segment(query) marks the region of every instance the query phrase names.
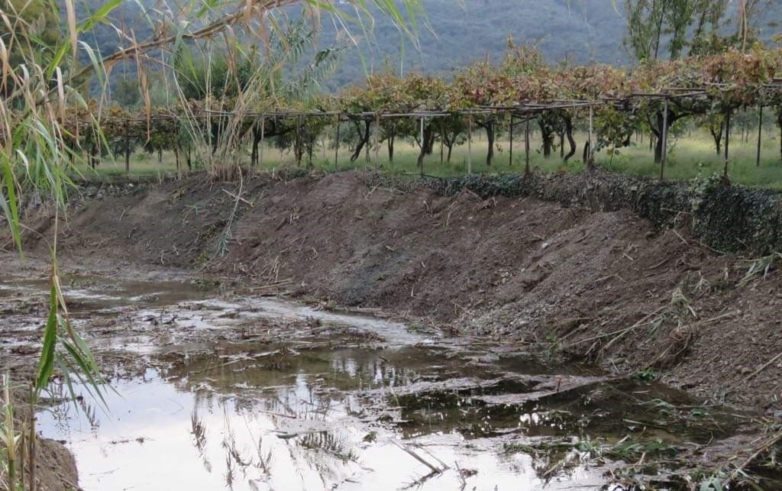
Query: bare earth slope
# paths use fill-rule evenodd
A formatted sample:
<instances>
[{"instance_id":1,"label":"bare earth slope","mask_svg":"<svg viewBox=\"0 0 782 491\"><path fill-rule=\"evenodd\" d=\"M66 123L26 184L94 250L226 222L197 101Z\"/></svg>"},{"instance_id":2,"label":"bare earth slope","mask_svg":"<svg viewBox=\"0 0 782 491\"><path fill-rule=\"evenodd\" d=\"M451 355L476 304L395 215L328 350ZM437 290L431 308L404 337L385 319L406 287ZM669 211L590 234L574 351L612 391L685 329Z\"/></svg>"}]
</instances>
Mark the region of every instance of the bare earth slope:
<instances>
[{"instance_id":1,"label":"bare earth slope","mask_svg":"<svg viewBox=\"0 0 782 491\"><path fill-rule=\"evenodd\" d=\"M782 276L772 268L768 276L759 275L740 283L752 261L714 252L689 235L686 228L659 230L630 211L596 211L528 198L495 197L482 199L467 189L454 196L441 196L422 186L408 190L370 185L362 174L344 173L318 177L305 177L286 181L267 177L245 180L240 193L237 183L212 182L202 177L156 186L97 192L97 196L81 201L70 214L61 247L63 255L90 256L160 265L205 269L262 287L282 290L339 305L373 307L443 326L446 330L502 337L526 350L532 347L551 354L593 359L611 370L655 373L705 399L724 401L779 412L782 393L782 359L767 363L782 352ZM50 221L40 218L35 229L45 232Z\"/></svg>"}]
</instances>

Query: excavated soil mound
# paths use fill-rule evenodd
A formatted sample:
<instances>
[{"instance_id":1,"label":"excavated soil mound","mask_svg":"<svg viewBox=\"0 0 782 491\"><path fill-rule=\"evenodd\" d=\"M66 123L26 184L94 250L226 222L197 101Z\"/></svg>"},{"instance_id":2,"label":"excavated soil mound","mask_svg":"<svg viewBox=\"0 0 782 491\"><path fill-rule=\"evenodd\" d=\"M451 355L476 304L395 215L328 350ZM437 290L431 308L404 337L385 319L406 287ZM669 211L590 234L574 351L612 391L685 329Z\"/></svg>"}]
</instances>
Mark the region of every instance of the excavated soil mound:
<instances>
[{"instance_id":1,"label":"excavated soil mound","mask_svg":"<svg viewBox=\"0 0 782 491\"><path fill-rule=\"evenodd\" d=\"M626 205L596 206L610 198L585 192L593 183L578 185L577 177L562 178L579 198L544 200L546 183L537 182L537 192L513 193L470 191L470 185L444 188L425 183L401 187L357 172L294 178L253 177L240 184L212 181L203 176L158 185L86 190L87 197L76 200L60 240L61 253L189 268L202 268L253 283L267 291L283 290L340 305L378 308L438 324L453 332L470 331L531 345L553 355L588 358L619 372L642 370L648 376L663 375L666 381L685 388L703 398L759 407L778 415L782 393L782 345L782 280L771 259L754 265L759 274L747 275L753 260L713 251L690 232L695 227L658 203L653 209L663 210L670 221L641 218L651 201L634 190ZM52 221L29 219L35 231L46 234ZM689 203L678 190L668 192L678 204ZM38 236L31 232L26 239L30 245Z\"/></svg>"}]
</instances>

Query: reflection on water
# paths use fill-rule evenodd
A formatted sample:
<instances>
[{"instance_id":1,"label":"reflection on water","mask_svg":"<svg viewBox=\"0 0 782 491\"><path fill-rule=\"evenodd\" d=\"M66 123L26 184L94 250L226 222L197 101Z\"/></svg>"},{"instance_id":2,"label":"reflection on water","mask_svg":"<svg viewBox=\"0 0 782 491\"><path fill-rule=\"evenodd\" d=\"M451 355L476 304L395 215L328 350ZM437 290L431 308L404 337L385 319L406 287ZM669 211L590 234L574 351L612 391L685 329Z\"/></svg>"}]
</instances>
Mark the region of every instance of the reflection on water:
<instances>
[{"instance_id":1,"label":"reflection on water","mask_svg":"<svg viewBox=\"0 0 782 491\"><path fill-rule=\"evenodd\" d=\"M190 381L165 382L158 372L150 370L143 379L114 383L117 393L107 393L108 413L99 408L91 417L69 405L59 406L56 411L40 413L39 424L46 436L66 440L78 459L81 485L85 490L146 489L397 489L423 484L424 489L459 489L465 478L478 489L537 489L544 484L535 471L530 457L520 454L505 457L487 440L468 441L460 432L422 431L419 437L407 439L366 408L376 401L363 401L361 394L347 394L326 388L327 374L294 374L290 384L269 388L253 387L253 396L221 394L208 388L194 389ZM583 485L600 483L599 473L578 467L568 478ZM336 364L334 377L346 366L345 376L369 367L358 365L355 359ZM432 475L432 466L445 472ZM206 375L201 381L216 380ZM377 384L389 379L379 378Z\"/></svg>"},{"instance_id":2,"label":"reflection on water","mask_svg":"<svg viewBox=\"0 0 782 491\"><path fill-rule=\"evenodd\" d=\"M80 277L66 294L74 302L73 317L108 370L113 370L112 391L106 391L106 408L89 406L90 395L67 404L63 388L53 387L51 407L39 413L39 428L45 437L66 441L76 458L84 490L355 489L475 489L479 490L588 489L600 486L611 463L593 461L572 450L565 466L529 449L542 442L573 449L573 442L598 438L607 442L623 441L632 432L666 443L704 442L732 431L731 421L694 425L679 416L675 404L690 404L688 399L661 386L614 379L582 367L551 369L528 355L504 351L485 342L462 345L407 330L404 325L373 318L327 312L278 299L222 294L181 282L120 282ZM9 289L29 298L46 285L18 282L0 286L0 306L14 312L19 325L33 322L37 314L19 314L19 300ZM17 329L19 339L36 340Z\"/></svg>"}]
</instances>

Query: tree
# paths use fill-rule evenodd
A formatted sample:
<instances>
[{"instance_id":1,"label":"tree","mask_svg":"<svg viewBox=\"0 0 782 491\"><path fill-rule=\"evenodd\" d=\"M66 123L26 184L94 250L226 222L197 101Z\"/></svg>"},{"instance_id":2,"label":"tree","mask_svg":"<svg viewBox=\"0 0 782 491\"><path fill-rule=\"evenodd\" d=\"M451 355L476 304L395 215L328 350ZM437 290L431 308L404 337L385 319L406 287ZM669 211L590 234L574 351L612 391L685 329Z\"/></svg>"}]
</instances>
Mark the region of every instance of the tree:
<instances>
[{"instance_id":1,"label":"tree","mask_svg":"<svg viewBox=\"0 0 782 491\"><path fill-rule=\"evenodd\" d=\"M714 142L716 154L721 156L722 148L722 141L725 130L725 115L718 112L711 112L702 118L702 123L708 130Z\"/></svg>"},{"instance_id":2,"label":"tree","mask_svg":"<svg viewBox=\"0 0 782 491\"><path fill-rule=\"evenodd\" d=\"M754 28L754 20L760 12L760 6L769 0L738 0L734 2L735 12L731 9L731 0L627 0L625 5L628 24L625 44L637 60L644 62L657 60L663 57L661 52L663 42L667 42L668 59L675 60L686 56L719 54L733 47L745 53L757 41L757 34ZM729 24L735 21L735 25L732 31Z\"/></svg>"},{"instance_id":3,"label":"tree","mask_svg":"<svg viewBox=\"0 0 782 491\"><path fill-rule=\"evenodd\" d=\"M628 24L628 31L624 42L638 61L658 60L661 56L662 42L668 40L668 59L675 60L685 54L688 47L691 54L696 46L701 53L713 42L719 31L727 8L727 0L628 0L625 5Z\"/></svg>"},{"instance_id":4,"label":"tree","mask_svg":"<svg viewBox=\"0 0 782 491\"><path fill-rule=\"evenodd\" d=\"M468 125L464 117L458 114L452 114L446 117L438 118L437 123L439 128L440 138L447 149L446 162L450 164L451 160L453 147L458 144L463 144L466 140L466 133L468 129Z\"/></svg>"}]
</instances>

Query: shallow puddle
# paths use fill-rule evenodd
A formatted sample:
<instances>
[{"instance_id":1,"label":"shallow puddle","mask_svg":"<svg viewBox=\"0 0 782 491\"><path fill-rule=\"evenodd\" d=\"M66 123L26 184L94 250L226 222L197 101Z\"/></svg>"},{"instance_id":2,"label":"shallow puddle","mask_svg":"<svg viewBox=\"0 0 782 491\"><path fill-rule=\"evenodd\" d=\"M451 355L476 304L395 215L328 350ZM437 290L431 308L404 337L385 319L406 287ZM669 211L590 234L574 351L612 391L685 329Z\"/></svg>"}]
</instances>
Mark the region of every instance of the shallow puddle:
<instances>
[{"instance_id":1,"label":"shallow puddle","mask_svg":"<svg viewBox=\"0 0 782 491\"><path fill-rule=\"evenodd\" d=\"M375 318L325 311L284 300L221 292L216 288L185 281L107 283L99 278L79 278L66 295L78 304L73 317L109 373L112 390L105 393L106 407L85 402L94 400L77 387L81 397L72 402L63 387L52 387L51 407L39 413L38 426L44 436L65 441L76 457L84 490L131 489L444 489L595 489L607 482L606 472L616 466L629 441L642 451L674 451L677 446L701 443L732 434L736 421L714 408L698 408L683 394L660 385L609 377L594 369L577 366L553 369L532 356L488 343L454 343L432 332L410 331L404 325ZM16 302L20 291L40 295L35 282L0 283L0 303ZM596 447L613 448L612 458L594 456Z\"/></svg>"}]
</instances>

